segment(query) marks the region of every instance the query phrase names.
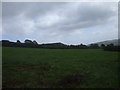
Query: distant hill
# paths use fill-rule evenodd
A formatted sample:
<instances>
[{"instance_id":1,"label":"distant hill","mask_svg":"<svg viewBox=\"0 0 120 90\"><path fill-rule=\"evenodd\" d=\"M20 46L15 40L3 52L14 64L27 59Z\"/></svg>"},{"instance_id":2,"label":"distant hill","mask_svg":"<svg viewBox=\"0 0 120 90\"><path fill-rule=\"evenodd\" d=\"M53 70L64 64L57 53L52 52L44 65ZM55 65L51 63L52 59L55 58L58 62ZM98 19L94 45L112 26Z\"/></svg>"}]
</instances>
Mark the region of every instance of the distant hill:
<instances>
[{"instance_id":1,"label":"distant hill","mask_svg":"<svg viewBox=\"0 0 120 90\"><path fill-rule=\"evenodd\" d=\"M119 45L120 47L120 39L115 39L113 40L108 40L95 43L91 43L94 44L98 44L100 46L102 44L107 45L112 43L113 44L116 46L118 46Z\"/></svg>"}]
</instances>

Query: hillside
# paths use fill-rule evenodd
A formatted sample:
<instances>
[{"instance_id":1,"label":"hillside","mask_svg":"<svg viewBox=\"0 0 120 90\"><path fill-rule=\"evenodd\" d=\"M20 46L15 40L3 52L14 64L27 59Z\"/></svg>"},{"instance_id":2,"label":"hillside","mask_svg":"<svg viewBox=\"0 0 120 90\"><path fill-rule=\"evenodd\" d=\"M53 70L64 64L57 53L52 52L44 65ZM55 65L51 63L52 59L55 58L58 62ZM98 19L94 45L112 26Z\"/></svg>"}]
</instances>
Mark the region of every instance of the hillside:
<instances>
[{"instance_id":1,"label":"hillside","mask_svg":"<svg viewBox=\"0 0 120 90\"><path fill-rule=\"evenodd\" d=\"M120 39L116 39L112 40L102 41L101 42L93 43L91 44L98 44L100 46L102 44L107 45L112 43L113 44L116 46L120 45Z\"/></svg>"}]
</instances>

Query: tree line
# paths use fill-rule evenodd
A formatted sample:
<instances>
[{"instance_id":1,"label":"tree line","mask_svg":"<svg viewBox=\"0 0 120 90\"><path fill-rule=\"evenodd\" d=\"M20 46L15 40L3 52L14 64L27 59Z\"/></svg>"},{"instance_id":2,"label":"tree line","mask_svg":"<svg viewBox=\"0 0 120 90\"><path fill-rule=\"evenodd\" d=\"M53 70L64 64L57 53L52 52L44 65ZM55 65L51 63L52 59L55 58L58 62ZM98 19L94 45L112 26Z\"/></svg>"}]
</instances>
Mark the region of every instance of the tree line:
<instances>
[{"instance_id":1,"label":"tree line","mask_svg":"<svg viewBox=\"0 0 120 90\"><path fill-rule=\"evenodd\" d=\"M3 48L4 46L7 47L19 47L34 48L38 48L53 49L101 49L102 47L103 50L110 51L120 51L120 46L114 46L114 44L109 44L107 45L101 44L101 46L100 46L97 44L83 45L85 44L75 45L68 45L61 43L57 43L43 44L38 44L35 40L33 41L27 39L23 42L25 43L21 43L18 39L16 42L12 42L8 40L4 40L0 41L0 43L2 43Z\"/></svg>"}]
</instances>

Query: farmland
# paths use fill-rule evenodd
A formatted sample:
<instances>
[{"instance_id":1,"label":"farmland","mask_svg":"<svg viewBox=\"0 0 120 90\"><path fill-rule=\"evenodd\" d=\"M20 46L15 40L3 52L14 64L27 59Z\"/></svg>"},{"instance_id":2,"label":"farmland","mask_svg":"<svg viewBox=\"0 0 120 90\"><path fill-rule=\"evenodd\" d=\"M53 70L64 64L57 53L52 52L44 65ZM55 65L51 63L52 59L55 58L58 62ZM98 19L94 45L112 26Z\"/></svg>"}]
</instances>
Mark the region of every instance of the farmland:
<instances>
[{"instance_id":1,"label":"farmland","mask_svg":"<svg viewBox=\"0 0 120 90\"><path fill-rule=\"evenodd\" d=\"M66 87L67 88L73 87L71 88L117 88L119 87L118 76L118 54L120 54L120 53L116 52L103 51L102 49L49 49L27 48L3 47L2 50L2 68L3 66L2 75L2 82L3 88L54 88L58 87L62 88ZM79 81L76 80L80 79L79 80Z\"/></svg>"}]
</instances>

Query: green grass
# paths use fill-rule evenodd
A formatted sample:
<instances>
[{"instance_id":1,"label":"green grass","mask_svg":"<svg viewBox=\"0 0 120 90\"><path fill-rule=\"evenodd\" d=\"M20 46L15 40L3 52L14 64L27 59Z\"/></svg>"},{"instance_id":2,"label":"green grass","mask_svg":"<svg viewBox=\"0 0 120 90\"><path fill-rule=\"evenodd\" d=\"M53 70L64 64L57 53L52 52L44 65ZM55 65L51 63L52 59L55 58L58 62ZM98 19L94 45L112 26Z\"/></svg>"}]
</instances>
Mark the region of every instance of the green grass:
<instances>
[{"instance_id":1,"label":"green grass","mask_svg":"<svg viewBox=\"0 0 120 90\"><path fill-rule=\"evenodd\" d=\"M85 81L79 85L80 84L74 85L70 85L71 87L80 88L117 88L119 87L118 82L118 52L112 52L104 51L100 49L44 49L24 48L17 48L3 47L2 54L2 59L3 71L2 75L3 81L3 87L7 87L7 88L11 87L18 88L39 88L54 87L52 88L59 87L70 87L68 86L62 86L58 84L57 83L65 77L69 75L77 74L81 74L86 76L87 77Z\"/></svg>"}]
</instances>

